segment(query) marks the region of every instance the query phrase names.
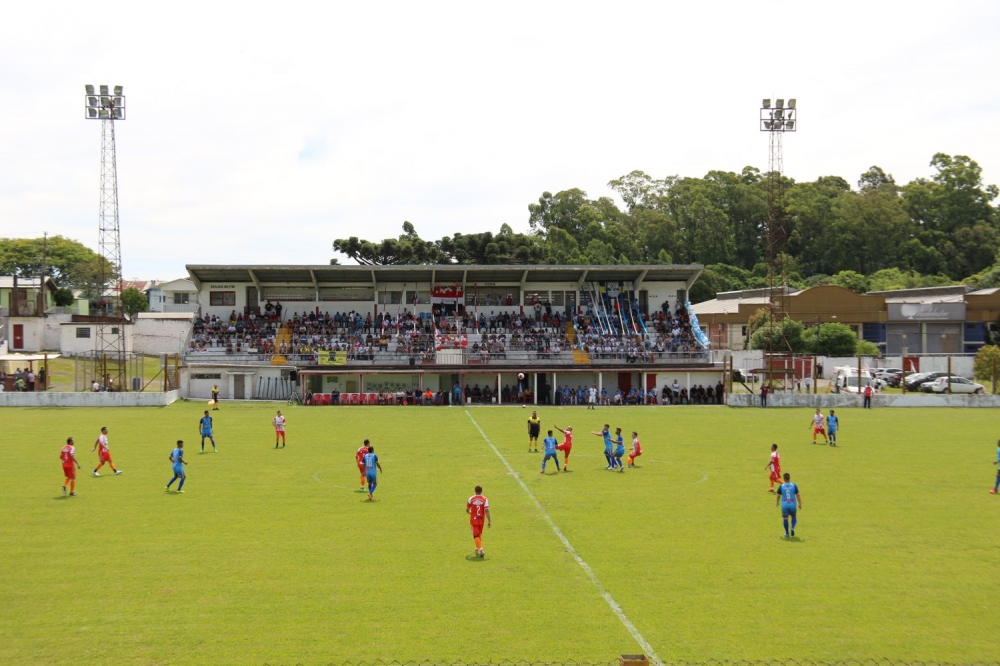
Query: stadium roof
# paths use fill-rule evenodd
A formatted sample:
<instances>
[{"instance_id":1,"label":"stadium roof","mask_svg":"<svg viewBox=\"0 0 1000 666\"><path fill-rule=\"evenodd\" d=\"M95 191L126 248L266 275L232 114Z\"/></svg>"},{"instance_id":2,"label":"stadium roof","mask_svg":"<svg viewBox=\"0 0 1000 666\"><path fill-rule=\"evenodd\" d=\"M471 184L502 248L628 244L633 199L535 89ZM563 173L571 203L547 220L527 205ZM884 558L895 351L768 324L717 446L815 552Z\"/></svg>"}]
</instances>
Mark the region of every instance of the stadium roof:
<instances>
[{"instance_id":1,"label":"stadium roof","mask_svg":"<svg viewBox=\"0 0 1000 666\"><path fill-rule=\"evenodd\" d=\"M643 281L648 282L683 281L690 286L702 272L703 265L472 265L448 264L444 265L390 265L384 266L336 265L190 265L186 267L191 278L199 288L204 282L270 284L281 283L346 284L413 283L458 284L564 282L582 282L586 281L615 282Z\"/></svg>"}]
</instances>

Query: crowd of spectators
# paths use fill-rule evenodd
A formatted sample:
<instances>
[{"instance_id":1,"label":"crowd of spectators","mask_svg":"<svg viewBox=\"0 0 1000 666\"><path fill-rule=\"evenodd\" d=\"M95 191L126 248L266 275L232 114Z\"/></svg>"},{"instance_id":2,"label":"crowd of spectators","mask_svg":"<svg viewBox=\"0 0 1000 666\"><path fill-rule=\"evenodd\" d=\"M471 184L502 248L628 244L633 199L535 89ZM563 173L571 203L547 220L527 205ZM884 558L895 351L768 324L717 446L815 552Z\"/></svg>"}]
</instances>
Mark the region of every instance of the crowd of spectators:
<instances>
[{"instance_id":1,"label":"crowd of spectators","mask_svg":"<svg viewBox=\"0 0 1000 666\"><path fill-rule=\"evenodd\" d=\"M624 389L619 387L609 392L606 386L597 391L596 386L588 387L579 384L575 389L568 385L556 387L555 396L556 404L565 406L584 405L589 404L589 393L592 388L597 394L595 398L598 405L609 406L632 405L723 404L724 386L720 380L714 388L710 385L706 387L700 384L691 387L690 391L675 379L672 384L664 385L660 392L654 386L645 391L635 386Z\"/></svg>"},{"instance_id":2,"label":"crowd of spectators","mask_svg":"<svg viewBox=\"0 0 1000 666\"><path fill-rule=\"evenodd\" d=\"M672 315L667 303L654 313L648 330L626 334L603 331L584 312L567 321L548 304L535 303L529 310L477 312L467 310L459 315L435 305L432 313L419 316L404 308L396 313L385 311L376 315L355 311L330 313L302 312L289 313L281 305L268 303L261 312L238 313L233 310L227 318L213 315L195 320L189 353L251 354L263 359L275 354L299 356L309 362L321 351L346 353L348 359L374 362L378 359L397 356L422 362L434 362L436 352L445 349L466 349L469 359L485 363L497 359L508 360L509 352L516 352L518 359L551 359L575 348L595 360L623 360L629 363L655 362L667 353L688 356L702 351L694 337L686 309L679 302ZM478 334L480 338L469 344L467 336ZM287 335L278 333L287 328Z\"/></svg>"}]
</instances>

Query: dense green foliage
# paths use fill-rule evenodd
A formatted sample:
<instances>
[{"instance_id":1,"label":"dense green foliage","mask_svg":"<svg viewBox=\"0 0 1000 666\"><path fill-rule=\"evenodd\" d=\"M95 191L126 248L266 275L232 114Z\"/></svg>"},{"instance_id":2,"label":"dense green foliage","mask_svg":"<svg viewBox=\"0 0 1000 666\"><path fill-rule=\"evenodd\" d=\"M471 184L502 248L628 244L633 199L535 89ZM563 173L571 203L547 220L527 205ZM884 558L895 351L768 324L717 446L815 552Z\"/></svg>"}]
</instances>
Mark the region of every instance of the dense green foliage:
<instances>
[{"instance_id":1,"label":"dense green foliage","mask_svg":"<svg viewBox=\"0 0 1000 666\"><path fill-rule=\"evenodd\" d=\"M148 298L145 293L133 287L131 287L122 291L121 297L122 307L125 313L133 317L140 312L147 312L149 308Z\"/></svg>"},{"instance_id":2,"label":"dense green foliage","mask_svg":"<svg viewBox=\"0 0 1000 666\"><path fill-rule=\"evenodd\" d=\"M116 277L115 272L105 259L79 242L58 235L46 238L0 238L0 275L16 275L20 277L39 277L44 262L46 275L53 278L61 288L80 289L88 299L94 300L105 291L106 287ZM102 265L104 278L102 282Z\"/></svg>"},{"instance_id":3,"label":"dense green foliage","mask_svg":"<svg viewBox=\"0 0 1000 666\"><path fill-rule=\"evenodd\" d=\"M786 352L836 357L842 357L858 355L877 356L881 354L877 346L867 341L860 340L850 326L841 323L833 322L809 326L788 317L773 323L769 309L761 308L748 321L749 348L780 352Z\"/></svg>"},{"instance_id":4,"label":"dense green foliage","mask_svg":"<svg viewBox=\"0 0 1000 666\"><path fill-rule=\"evenodd\" d=\"M166 408L9 409L8 419L29 436L10 437L3 451L9 473L0 491L4 512L0 660L5 666L48 664L335 664L398 660L405 663L602 661L642 651L601 595L606 590L663 661L880 660L970 664L995 661L995 605L1000 585L989 563L1000 543L999 499L987 494L995 473L995 415L991 409L839 409L840 448L808 445L810 410L695 407L540 408L545 427L572 425L578 434L569 473L538 475L541 455L525 453L525 410L518 408L288 407L288 448L272 449L274 405L225 402L213 415L219 454L199 455L195 434L204 403L179 403ZM779 442L783 466L802 491L803 507L795 540L781 540L781 519L764 470L771 442ZM641 433L644 455L623 474L605 471L601 439L586 434L605 422ZM485 534L486 560L474 559L465 503L478 482L490 499L493 525ZM353 450L370 437L384 469L373 504L359 492ZM75 435L81 471L76 498L62 499L58 451L68 435ZM184 495L163 492L172 471L166 457L177 438L187 438L188 480ZM106 424L119 476L89 477L97 459L91 444ZM557 526L602 587L596 586L553 532L545 517ZM492 443L511 465L512 474L491 448Z\"/></svg>"},{"instance_id":5,"label":"dense green foliage","mask_svg":"<svg viewBox=\"0 0 1000 666\"><path fill-rule=\"evenodd\" d=\"M692 292L692 301L704 300L721 291L768 286L765 234L768 217L768 176L749 166L740 172L711 171L702 178L672 176L658 180L638 170L608 183L624 207L608 196L593 199L577 188L542 195L528 207L529 234L517 234L504 224L498 234L459 234L436 241L421 240L409 222L400 238L366 242L355 237L335 240L332 248L363 264L428 263L543 263L547 264L700 263L707 269ZM966 279L986 287L1000 284L1000 263L995 263L1000 244L1000 217L992 204L998 193L996 186L983 183L981 167L969 157L938 154L930 162L933 174L902 186L876 165L860 176L856 190L843 178L825 175L812 182L782 181L784 251L778 259L785 282L800 287L833 283L860 292L944 284Z\"/></svg>"},{"instance_id":6,"label":"dense green foliage","mask_svg":"<svg viewBox=\"0 0 1000 666\"><path fill-rule=\"evenodd\" d=\"M990 344L981 347L978 351L974 360L973 367L973 371L974 375L977 380L986 380L991 381L995 378L994 373L1000 374L1000 347Z\"/></svg>"}]
</instances>

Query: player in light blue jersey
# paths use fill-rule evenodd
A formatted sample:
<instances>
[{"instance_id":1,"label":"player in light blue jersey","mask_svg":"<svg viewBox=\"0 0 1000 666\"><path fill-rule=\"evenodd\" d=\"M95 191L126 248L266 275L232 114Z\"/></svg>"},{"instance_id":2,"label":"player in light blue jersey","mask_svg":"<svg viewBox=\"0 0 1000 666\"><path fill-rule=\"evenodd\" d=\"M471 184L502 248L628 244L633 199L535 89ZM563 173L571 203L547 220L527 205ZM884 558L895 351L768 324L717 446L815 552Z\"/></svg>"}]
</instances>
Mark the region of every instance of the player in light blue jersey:
<instances>
[{"instance_id":1,"label":"player in light blue jersey","mask_svg":"<svg viewBox=\"0 0 1000 666\"><path fill-rule=\"evenodd\" d=\"M1000 440L998 440L997 445L997 460L993 464L998 466L996 481L994 489L989 492L992 494L997 494L1000 489Z\"/></svg>"},{"instance_id":2,"label":"player in light blue jersey","mask_svg":"<svg viewBox=\"0 0 1000 666\"><path fill-rule=\"evenodd\" d=\"M786 472L783 476L784 483L782 483L776 496L776 506L780 505L782 513L784 532L784 537L795 536L795 530L797 523L797 510L802 508L802 502L799 490L796 484L790 482L790 474ZM791 528L789 531L789 516L791 519Z\"/></svg>"},{"instance_id":3,"label":"player in light blue jersey","mask_svg":"<svg viewBox=\"0 0 1000 666\"><path fill-rule=\"evenodd\" d=\"M205 445L205 439L207 438L212 442L213 452L217 452L216 444L213 435L213 420L208 411L206 410L199 423L199 429L201 437L201 452L204 453Z\"/></svg>"},{"instance_id":4,"label":"player in light blue jersey","mask_svg":"<svg viewBox=\"0 0 1000 666\"><path fill-rule=\"evenodd\" d=\"M373 494L377 486L377 472L383 472L378 457L375 453L374 447L370 445L368 448L368 452L364 457L365 470L368 489L368 500L373 502Z\"/></svg>"},{"instance_id":5,"label":"player in light blue jersey","mask_svg":"<svg viewBox=\"0 0 1000 666\"><path fill-rule=\"evenodd\" d=\"M622 458L625 453L625 446L621 428L616 428L615 439L615 448L612 461L613 463L613 468L617 467L620 472L624 472L624 467L622 462Z\"/></svg>"},{"instance_id":6,"label":"player in light blue jersey","mask_svg":"<svg viewBox=\"0 0 1000 666\"><path fill-rule=\"evenodd\" d=\"M174 476L168 483L166 487L168 493L171 486L176 480L180 479L177 492L182 494L186 478L186 473L184 467L187 463L183 458L183 440L178 440L176 446L169 455L169 459L172 465Z\"/></svg>"},{"instance_id":7,"label":"player in light blue jersey","mask_svg":"<svg viewBox=\"0 0 1000 666\"><path fill-rule=\"evenodd\" d=\"M837 446L837 434L839 430L839 420L834 411L831 409L826 419L827 425L827 432L829 439L830 446Z\"/></svg>"},{"instance_id":8,"label":"player in light blue jersey","mask_svg":"<svg viewBox=\"0 0 1000 666\"><path fill-rule=\"evenodd\" d=\"M606 468L608 470L613 469L613 450L614 446L610 431L610 425L605 423L602 432L592 432L590 433L596 436L603 437L605 450L604 453L608 464Z\"/></svg>"},{"instance_id":9,"label":"player in light blue jersey","mask_svg":"<svg viewBox=\"0 0 1000 666\"><path fill-rule=\"evenodd\" d=\"M552 430L547 430L547 437L543 439L544 454L540 474L545 474L546 463L551 458L555 463L558 472L560 469L557 450L558 443L556 439L554 438Z\"/></svg>"}]
</instances>

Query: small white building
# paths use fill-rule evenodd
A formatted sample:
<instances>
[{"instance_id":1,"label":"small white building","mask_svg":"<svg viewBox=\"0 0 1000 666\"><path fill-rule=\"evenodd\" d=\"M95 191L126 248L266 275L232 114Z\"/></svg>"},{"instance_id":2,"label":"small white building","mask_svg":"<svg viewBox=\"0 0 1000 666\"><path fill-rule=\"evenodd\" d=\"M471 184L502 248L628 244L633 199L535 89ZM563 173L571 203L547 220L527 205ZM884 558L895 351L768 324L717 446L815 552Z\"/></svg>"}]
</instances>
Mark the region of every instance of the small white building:
<instances>
[{"instance_id":1,"label":"small white building","mask_svg":"<svg viewBox=\"0 0 1000 666\"><path fill-rule=\"evenodd\" d=\"M179 313L197 313L199 309L198 289L191 280L184 278L165 282L155 283L147 292L149 300L150 312Z\"/></svg>"}]
</instances>

